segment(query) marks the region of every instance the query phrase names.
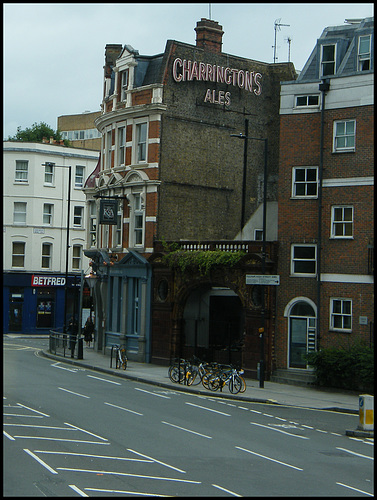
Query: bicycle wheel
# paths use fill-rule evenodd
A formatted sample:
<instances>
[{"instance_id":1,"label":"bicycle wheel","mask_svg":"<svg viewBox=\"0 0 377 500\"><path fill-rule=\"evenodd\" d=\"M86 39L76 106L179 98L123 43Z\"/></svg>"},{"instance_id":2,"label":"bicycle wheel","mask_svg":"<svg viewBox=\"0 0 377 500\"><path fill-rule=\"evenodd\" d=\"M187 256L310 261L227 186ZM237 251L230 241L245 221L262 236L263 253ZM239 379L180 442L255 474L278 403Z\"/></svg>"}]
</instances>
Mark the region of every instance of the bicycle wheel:
<instances>
[{"instance_id":1,"label":"bicycle wheel","mask_svg":"<svg viewBox=\"0 0 377 500\"><path fill-rule=\"evenodd\" d=\"M241 391L240 390L242 386L242 382L239 376L238 375L234 375L230 378L229 382L228 387L229 385L229 390L232 394L236 394Z\"/></svg>"},{"instance_id":2,"label":"bicycle wheel","mask_svg":"<svg viewBox=\"0 0 377 500\"><path fill-rule=\"evenodd\" d=\"M127 361L126 350L124 349L120 349L119 354L119 368L123 368L125 371L127 367Z\"/></svg>"},{"instance_id":3,"label":"bicycle wheel","mask_svg":"<svg viewBox=\"0 0 377 500\"><path fill-rule=\"evenodd\" d=\"M168 374L169 378L172 382L177 383L182 382L184 379L184 370L183 366L178 367L178 365L173 365L169 367Z\"/></svg>"},{"instance_id":4,"label":"bicycle wheel","mask_svg":"<svg viewBox=\"0 0 377 500\"><path fill-rule=\"evenodd\" d=\"M191 373L188 379L188 385L197 385L201 383L201 379L198 367L194 366L191 366Z\"/></svg>"},{"instance_id":5,"label":"bicycle wheel","mask_svg":"<svg viewBox=\"0 0 377 500\"><path fill-rule=\"evenodd\" d=\"M240 375L238 375L239 379L241 380L242 384L241 388L239 392L241 393L245 392L246 388L246 382L244 378Z\"/></svg>"}]
</instances>

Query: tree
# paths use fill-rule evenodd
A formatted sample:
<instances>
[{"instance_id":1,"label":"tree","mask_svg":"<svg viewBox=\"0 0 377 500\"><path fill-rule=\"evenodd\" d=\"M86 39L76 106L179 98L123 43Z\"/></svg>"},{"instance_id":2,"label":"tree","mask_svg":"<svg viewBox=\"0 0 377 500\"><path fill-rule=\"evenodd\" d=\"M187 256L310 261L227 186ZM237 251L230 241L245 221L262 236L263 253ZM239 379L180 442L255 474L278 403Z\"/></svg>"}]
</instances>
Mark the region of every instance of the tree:
<instances>
[{"instance_id":1,"label":"tree","mask_svg":"<svg viewBox=\"0 0 377 500\"><path fill-rule=\"evenodd\" d=\"M33 142L42 142L43 138L50 139L50 137L57 141L62 141L62 136L59 130L54 131L50 126L43 122L38 123L40 124L35 123L29 128L22 130L20 126L17 129L17 134L13 137L8 136L8 141ZM69 146L70 144L68 140L64 140L64 145Z\"/></svg>"}]
</instances>

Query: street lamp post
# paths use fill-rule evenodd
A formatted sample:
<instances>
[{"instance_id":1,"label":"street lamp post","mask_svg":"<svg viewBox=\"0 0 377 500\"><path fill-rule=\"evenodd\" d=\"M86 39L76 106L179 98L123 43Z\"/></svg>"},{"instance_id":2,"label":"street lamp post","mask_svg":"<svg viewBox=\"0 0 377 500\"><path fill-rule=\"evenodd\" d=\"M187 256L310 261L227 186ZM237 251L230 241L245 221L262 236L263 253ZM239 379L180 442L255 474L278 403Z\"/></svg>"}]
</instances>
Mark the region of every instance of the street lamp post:
<instances>
[{"instance_id":1,"label":"street lamp post","mask_svg":"<svg viewBox=\"0 0 377 500\"><path fill-rule=\"evenodd\" d=\"M70 204L71 192L71 166L56 165L55 163L51 162L46 162L41 166L47 166L55 168L55 167L62 168L69 168L68 185L68 198L67 217L66 240L66 256L65 279L65 291L64 310L64 314L63 333L65 334L67 330L67 312L68 290L68 279L69 257L69 239L70 217L70 208L71 202Z\"/></svg>"},{"instance_id":2,"label":"street lamp post","mask_svg":"<svg viewBox=\"0 0 377 500\"><path fill-rule=\"evenodd\" d=\"M245 194L246 188L245 184L247 160L247 139L264 141L264 163L263 186L263 225L262 248L262 275L264 275L266 271L266 232L267 198L267 171L268 149L268 138L262 138L250 137L247 135L248 131L248 120L245 118L245 134L231 134L231 137L236 137L245 140L244 149L244 168L243 179L242 204L242 209L241 222L244 226L245 198ZM265 302L265 285L262 283L261 288L262 301L261 318L261 328L259 328L260 340L260 360L259 383L260 388L264 388L265 369L264 364L265 357L264 348L265 317L266 313ZM241 238L242 236L243 225L241 228Z\"/></svg>"}]
</instances>

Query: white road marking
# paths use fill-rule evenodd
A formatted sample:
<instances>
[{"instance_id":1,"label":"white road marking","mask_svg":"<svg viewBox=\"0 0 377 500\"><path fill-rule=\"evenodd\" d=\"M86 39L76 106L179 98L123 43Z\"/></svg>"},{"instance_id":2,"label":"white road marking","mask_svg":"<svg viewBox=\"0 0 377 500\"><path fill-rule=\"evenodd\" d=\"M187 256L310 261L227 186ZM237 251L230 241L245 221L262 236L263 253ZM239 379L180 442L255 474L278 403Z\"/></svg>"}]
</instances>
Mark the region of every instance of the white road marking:
<instances>
[{"instance_id":1,"label":"white road marking","mask_svg":"<svg viewBox=\"0 0 377 500\"><path fill-rule=\"evenodd\" d=\"M185 404L192 406L209 411L213 412L226 416L231 416L230 414L222 412L212 409L198 405L187 402Z\"/></svg>"},{"instance_id":2,"label":"white road marking","mask_svg":"<svg viewBox=\"0 0 377 500\"><path fill-rule=\"evenodd\" d=\"M309 439L308 437L290 433L282 430L281 429L277 429L273 427L260 424L253 422L249 422L253 425L266 428L270 430L276 431L290 436L299 438L304 439Z\"/></svg>"},{"instance_id":3,"label":"white road marking","mask_svg":"<svg viewBox=\"0 0 377 500\"><path fill-rule=\"evenodd\" d=\"M20 403L17 403L18 405L19 406L30 410L31 411L35 412L43 416L48 417L50 416L46 414L31 408L24 405Z\"/></svg>"},{"instance_id":4,"label":"white road marking","mask_svg":"<svg viewBox=\"0 0 377 500\"><path fill-rule=\"evenodd\" d=\"M64 388L60 387L58 387L58 389L72 394L78 396L85 398L90 399L90 397L79 393L74 392Z\"/></svg>"},{"instance_id":5,"label":"white road marking","mask_svg":"<svg viewBox=\"0 0 377 500\"><path fill-rule=\"evenodd\" d=\"M260 457L279 464L301 471L303 471L303 469L277 460L269 457L265 456L244 448L236 446L235 448Z\"/></svg>"},{"instance_id":6,"label":"white road marking","mask_svg":"<svg viewBox=\"0 0 377 500\"><path fill-rule=\"evenodd\" d=\"M134 474L115 471L96 470L84 469L66 468L62 467L58 467L57 470L62 470L76 472L83 472L99 474L107 475L105 474L114 475L127 476L132 477L136 477L146 479L166 480L167 481L180 482L196 484L201 484L201 482L199 481L185 480L181 479L164 477L156 476L151 476L138 474Z\"/></svg>"},{"instance_id":7,"label":"white road marking","mask_svg":"<svg viewBox=\"0 0 377 500\"><path fill-rule=\"evenodd\" d=\"M141 459L132 458L124 457L120 457L104 455L91 454L72 452L59 451L41 450L34 450L35 453L49 454L64 455L70 455L75 456L86 457L106 459L114 460L127 461L147 463L153 463L153 460Z\"/></svg>"},{"instance_id":8,"label":"white road marking","mask_svg":"<svg viewBox=\"0 0 377 500\"><path fill-rule=\"evenodd\" d=\"M240 497L243 495L236 494L236 493L222 487L218 485L214 484L211 485L231 495L238 497Z\"/></svg>"},{"instance_id":9,"label":"white road marking","mask_svg":"<svg viewBox=\"0 0 377 500\"><path fill-rule=\"evenodd\" d=\"M70 442L91 444L109 445L111 443L107 442L89 441L82 440L78 440L59 438L53 438L37 436L36 436L15 435L14 434L14 438L22 439L26 439L47 440L53 441Z\"/></svg>"},{"instance_id":10,"label":"white road marking","mask_svg":"<svg viewBox=\"0 0 377 500\"><path fill-rule=\"evenodd\" d=\"M143 414L126 408L122 407L106 402L103 403L106 405L111 406L128 412L133 413L140 416L143 416Z\"/></svg>"},{"instance_id":11,"label":"white road marking","mask_svg":"<svg viewBox=\"0 0 377 500\"><path fill-rule=\"evenodd\" d=\"M129 452L134 453L138 455L151 460L164 466L172 469L182 473L186 473L187 472L180 469L170 465L158 460L143 454L131 449L127 449Z\"/></svg>"},{"instance_id":12,"label":"white road marking","mask_svg":"<svg viewBox=\"0 0 377 500\"><path fill-rule=\"evenodd\" d=\"M9 413L5 413L2 415L7 416L17 417L34 418L43 418L43 416L35 415L16 414L11 414L13 413L7 414Z\"/></svg>"},{"instance_id":13,"label":"white road marking","mask_svg":"<svg viewBox=\"0 0 377 500\"><path fill-rule=\"evenodd\" d=\"M91 378L92 378L106 382L111 383L117 385L121 385L121 383L112 381L107 379L105 379L98 377L90 375L86 375Z\"/></svg>"},{"instance_id":14,"label":"white road marking","mask_svg":"<svg viewBox=\"0 0 377 500\"><path fill-rule=\"evenodd\" d=\"M66 430L70 431L75 430L65 427L49 426L41 425L21 424L7 423L2 424L5 426L25 427L32 428L55 429L58 430Z\"/></svg>"},{"instance_id":15,"label":"white road marking","mask_svg":"<svg viewBox=\"0 0 377 500\"><path fill-rule=\"evenodd\" d=\"M149 391L139 388L135 388L135 390L137 390L141 392L143 392L156 396L167 399L172 399L169 397L164 395L158 394L154 392Z\"/></svg>"},{"instance_id":16,"label":"white road marking","mask_svg":"<svg viewBox=\"0 0 377 500\"><path fill-rule=\"evenodd\" d=\"M368 496L373 496L375 495L364 491L350 486L339 482L336 482L336 484L352 490L356 491L360 493L362 493Z\"/></svg>"},{"instance_id":17,"label":"white road marking","mask_svg":"<svg viewBox=\"0 0 377 500\"><path fill-rule=\"evenodd\" d=\"M85 490L92 491L110 493L114 493L125 494L141 496L166 497L171 496L169 495L164 495L153 493L154 494L149 493L137 492L133 491L119 490L104 489L92 488L84 488Z\"/></svg>"},{"instance_id":18,"label":"white road marking","mask_svg":"<svg viewBox=\"0 0 377 500\"><path fill-rule=\"evenodd\" d=\"M83 432L93 436L104 441L109 441L106 438L102 437L84 429L78 427L72 424L65 422L64 421L65 425L67 425Z\"/></svg>"},{"instance_id":19,"label":"white road marking","mask_svg":"<svg viewBox=\"0 0 377 500\"><path fill-rule=\"evenodd\" d=\"M3 430L3 434L10 440L15 440L15 438L14 438L9 434Z\"/></svg>"},{"instance_id":20,"label":"white road marking","mask_svg":"<svg viewBox=\"0 0 377 500\"><path fill-rule=\"evenodd\" d=\"M195 431L190 430L176 425L163 421L162 422L162 423L179 429L190 433L195 434L202 437L210 439L212 439L212 437L199 433Z\"/></svg>"},{"instance_id":21,"label":"white road marking","mask_svg":"<svg viewBox=\"0 0 377 500\"><path fill-rule=\"evenodd\" d=\"M351 454L357 456L371 460L374 460L374 458L372 457L357 453L350 450L339 447L336 448L338 449Z\"/></svg>"},{"instance_id":22,"label":"white road marking","mask_svg":"<svg viewBox=\"0 0 377 500\"><path fill-rule=\"evenodd\" d=\"M60 362L56 362L56 363L50 365L53 367L68 371L76 373L78 370L74 368L69 368L61 366L59 366L60 364Z\"/></svg>"},{"instance_id":23,"label":"white road marking","mask_svg":"<svg viewBox=\"0 0 377 500\"><path fill-rule=\"evenodd\" d=\"M58 473L42 460L34 454L34 453L27 449L25 449L23 450L27 453L38 462L53 474L58 474Z\"/></svg>"},{"instance_id":24,"label":"white road marking","mask_svg":"<svg viewBox=\"0 0 377 500\"><path fill-rule=\"evenodd\" d=\"M89 497L89 495L88 495L76 486L74 485L67 485L81 496L84 497Z\"/></svg>"}]
</instances>

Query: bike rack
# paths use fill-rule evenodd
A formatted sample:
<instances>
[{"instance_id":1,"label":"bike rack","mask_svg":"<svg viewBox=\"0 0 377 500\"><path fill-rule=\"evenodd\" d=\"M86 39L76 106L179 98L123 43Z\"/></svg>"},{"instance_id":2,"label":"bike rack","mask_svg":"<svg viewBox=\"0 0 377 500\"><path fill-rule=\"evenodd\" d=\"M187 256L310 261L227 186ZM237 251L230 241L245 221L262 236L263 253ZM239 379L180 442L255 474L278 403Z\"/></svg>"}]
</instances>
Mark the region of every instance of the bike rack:
<instances>
[{"instance_id":1,"label":"bike rack","mask_svg":"<svg viewBox=\"0 0 377 500\"><path fill-rule=\"evenodd\" d=\"M110 368L112 368L112 364L113 354L114 348L120 348L120 345L118 344L112 344L111 347L110 364Z\"/></svg>"}]
</instances>

